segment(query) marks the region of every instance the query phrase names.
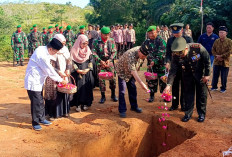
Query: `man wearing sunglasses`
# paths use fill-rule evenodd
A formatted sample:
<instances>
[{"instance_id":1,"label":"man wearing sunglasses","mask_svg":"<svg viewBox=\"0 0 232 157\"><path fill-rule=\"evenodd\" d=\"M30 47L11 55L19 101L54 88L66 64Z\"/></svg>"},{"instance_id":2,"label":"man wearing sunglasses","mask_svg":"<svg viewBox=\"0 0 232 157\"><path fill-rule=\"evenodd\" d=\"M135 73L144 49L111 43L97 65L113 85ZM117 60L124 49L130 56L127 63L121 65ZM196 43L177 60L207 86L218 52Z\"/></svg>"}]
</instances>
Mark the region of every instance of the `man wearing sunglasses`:
<instances>
[{"instance_id":1,"label":"man wearing sunglasses","mask_svg":"<svg viewBox=\"0 0 232 157\"><path fill-rule=\"evenodd\" d=\"M182 37L175 39L171 47L172 52L173 56L171 63L171 67L168 78L167 82L167 86L165 89L166 92L170 91L171 87L173 84L177 72L181 70L182 76L183 88L185 95L184 99L186 108L185 115L182 119L183 122L186 122L190 120L193 112L194 106L195 94L196 92L196 103L197 111L199 116L198 118L198 122L203 122L205 119L207 99L207 82L210 76L210 57L207 51L201 44L197 43L191 43L187 44L185 39Z\"/></svg>"},{"instance_id":2,"label":"man wearing sunglasses","mask_svg":"<svg viewBox=\"0 0 232 157\"><path fill-rule=\"evenodd\" d=\"M177 71L176 75L172 88L173 93L172 94L173 99L172 100L172 105L170 109L169 109L170 111L177 110L180 102L181 108L182 111L186 111L184 101L183 84L181 81L181 75L181 71ZM166 56L166 63L167 61L166 68L169 69L170 67L170 65L172 58L173 55L172 54L171 47L173 43L176 38L183 37L186 41L188 43L193 43L193 39L191 37L187 36L183 36L183 28L184 24L182 23L172 23L174 24L170 25L172 31L173 37L171 37L168 39L166 49L167 47ZM180 83L180 81L181 83L181 93L179 97Z\"/></svg>"}]
</instances>

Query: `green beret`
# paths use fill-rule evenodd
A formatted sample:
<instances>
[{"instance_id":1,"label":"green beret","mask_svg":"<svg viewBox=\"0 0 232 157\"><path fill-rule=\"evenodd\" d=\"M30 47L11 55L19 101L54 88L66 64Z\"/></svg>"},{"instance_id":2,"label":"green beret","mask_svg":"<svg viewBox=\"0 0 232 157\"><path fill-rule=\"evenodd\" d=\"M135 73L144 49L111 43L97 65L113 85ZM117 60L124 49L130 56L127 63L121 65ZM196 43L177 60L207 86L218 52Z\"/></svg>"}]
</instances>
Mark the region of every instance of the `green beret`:
<instances>
[{"instance_id":1,"label":"green beret","mask_svg":"<svg viewBox=\"0 0 232 157\"><path fill-rule=\"evenodd\" d=\"M56 24L55 27L58 27L60 25Z\"/></svg>"},{"instance_id":2,"label":"green beret","mask_svg":"<svg viewBox=\"0 0 232 157\"><path fill-rule=\"evenodd\" d=\"M49 26L48 29L54 28L53 27L53 26Z\"/></svg>"},{"instance_id":3,"label":"green beret","mask_svg":"<svg viewBox=\"0 0 232 157\"><path fill-rule=\"evenodd\" d=\"M33 28L38 26L36 25L38 24L35 24L34 23Z\"/></svg>"},{"instance_id":4,"label":"green beret","mask_svg":"<svg viewBox=\"0 0 232 157\"><path fill-rule=\"evenodd\" d=\"M66 28L67 30L71 30L71 26L69 24Z\"/></svg>"},{"instance_id":5,"label":"green beret","mask_svg":"<svg viewBox=\"0 0 232 157\"><path fill-rule=\"evenodd\" d=\"M21 28L21 25L18 25L17 28Z\"/></svg>"},{"instance_id":6,"label":"green beret","mask_svg":"<svg viewBox=\"0 0 232 157\"><path fill-rule=\"evenodd\" d=\"M43 30L47 29L45 28L47 27L43 27Z\"/></svg>"},{"instance_id":7,"label":"green beret","mask_svg":"<svg viewBox=\"0 0 232 157\"><path fill-rule=\"evenodd\" d=\"M30 30L33 30L33 28L30 28Z\"/></svg>"},{"instance_id":8,"label":"green beret","mask_svg":"<svg viewBox=\"0 0 232 157\"><path fill-rule=\"evenodd\" d=\"M183 37L180 37L176 38L173 42L173 43L171 47L171 51L178 52L179 51L183 51L186 47L187 44L185 39Z\"/></svg>"},{"instance_id":9,"label":"green beret","mask_svg":"<svg viewBox=\"0 0 232 157\"><path fill-rule=\"evenodd\" d=\"M62 26L58 28L60 29L64 28L62 27Z\"/></svg>"},{"instance_id":10,"label":"green beret","mask_svg":"<svg viewBox=\"0 0 232 157\"><path fill-rule=\"evenodd\" d=\"M84 29L86 27L83 25L78 28L80 29Z\"/></svg>"},{"instance_id":11,"label":"green beret","mask_svg":"<svg viewBox=\"0 0 232 157\"><path fill-rule=\"evenodd\" d=\"M108 27L102 27L101 29L101 33L104 34L109 34L110 32L110 28Z\"/></svg>"},{"instance_id":12,"label":"green beret","mask_svg":"<svg viewBox=\"0 0 232 157\"><path fill-rule=\"evenodd\" d=\"M153 31L156 30L156 26L149 26L149 29L148 27L147 32Z\"/></svg>"}]
</instances>

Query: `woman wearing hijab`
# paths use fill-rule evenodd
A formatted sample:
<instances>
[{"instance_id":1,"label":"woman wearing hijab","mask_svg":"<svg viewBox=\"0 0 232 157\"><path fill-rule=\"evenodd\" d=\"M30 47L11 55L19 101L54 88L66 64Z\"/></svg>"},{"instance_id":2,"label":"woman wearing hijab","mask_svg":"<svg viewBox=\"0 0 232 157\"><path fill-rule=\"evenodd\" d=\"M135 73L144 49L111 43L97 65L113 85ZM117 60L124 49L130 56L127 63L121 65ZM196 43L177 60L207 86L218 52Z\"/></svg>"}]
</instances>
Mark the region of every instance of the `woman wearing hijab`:
<instances>
[{"instance_id":1,"label":"woman wearing hijab","mask_svg":"<svg viewBox=\"0 0 232 157\"><path fill-rule=\"evenodd\" d=\"M50 78L48 77L46 80L44 90L45 88L45 114L49 116L51 121L52 120L53 120L60 117L68 117L70 108L69 103L68 94L58 92L57 89L57 83ZM63 48L59 51L58 51L56 55L51 56L51 63L57 72L63 79L68 80L68 76L70 75L71 61L70 57L70 53L68 49L65 45L66 41L65 37L61 34L57 34L53 37L58 40L64 45Z\"/></svg>"},{"instance_id":2,"label":"woman wearing hijab","mask_svg":"<svg viewBox=\"0 0 232 157\"><path fill-rule=\"evenodd\" d=\"M71 55L73 62L73 66L74 70L71 74L74 78L77 84L77 91L78 92L73 95L73 99L71 102L71 106L77 106L76 111L80 112L82 108L82 110L86 111L92 104L93 98L93 82L94 80L92 72L93 68L93 60L92 53L89 47L88 46L88 37L85 35L79 35L72 49L71 50Z\"/></svg>"}]
</instances>

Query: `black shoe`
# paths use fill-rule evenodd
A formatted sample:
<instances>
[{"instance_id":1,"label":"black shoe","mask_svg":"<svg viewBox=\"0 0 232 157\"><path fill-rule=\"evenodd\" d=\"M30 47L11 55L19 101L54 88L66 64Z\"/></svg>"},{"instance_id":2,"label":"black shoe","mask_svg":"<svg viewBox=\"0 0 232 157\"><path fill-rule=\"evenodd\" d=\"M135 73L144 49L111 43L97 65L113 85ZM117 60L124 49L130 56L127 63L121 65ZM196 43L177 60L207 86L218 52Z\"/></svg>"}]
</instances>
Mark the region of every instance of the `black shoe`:
<instances>
[{"instance_id":1,"label":"black shoe","mask_svg":"<svg viewBox=\"0 0 232 157\"><path fill-rule=\"evenodd\" d=\"M117 102L118 100L118 98L114 95L115 96L111 96L111 99L114 101L112 102Z\"/></svg>"},{"instance_id":2,"label":"black shoe","mask_svg":"<svg viewBox=\"0 0 232 157\"><path fill-rule=\"evenodd\" d=\"M23 66L24 66L23 62L20 62L20 65Z\"/></svg>"},{"instance_id":3,"label":"black shoe","mask_svg":"<svg viewBox=\"0 0 232 157\"><path fill-rule=\"evenodd\" d=\"M182 122L187 122L192 118L190 117L185 115L182 119Z\"/></svg>"},{"instance_id":4,"label":"black shoe","mask_svg":"<svg viewBox=\"0 0 232 157\"><path fill-rule=\"evenodd\" d=\"M106 98L104 97L102 97L99 102L99 103L103 104L106 100Z\"/></svg>"},{"instance_id":5,"label":"black shoe","mask_svg":"<svg viewBox=\"0 0 232 157\"><path fill-rule=\"evenodd\" d=\"M154 100L154 96L150 96L149 100L147 101L149 102L153 102Z\"/></svg>"},{"instance_id":6,"label":"black shoe","mask_svg":"<svg viewBox=\"0 0 232 157\"><path fill-rule=\"evenodd\" d=\"M19 62L17 60L17 64L14 64L14 68L15 67L19 66Z\"/></svg>"},{"instance_id":7,"label":"black shoe","mask_svg":"<svg viewBox=\"0 0 232 157\"><path fill-rule=\"evenodd\" d=\"M198 122L204 122L205 118L206 117L202 114L203 115L199 115L198 120Z\"/></svg>"},{"instance_id":8,"label":"black shoe","mask_svg":"<svg viewBox=\"0 0 232 157\"><path fill-rule=\"evenodd\" d=\"M137 108L133 109L135 108L131 108L131 111L134 111L138 113L142 113L142 109L138 107Z\"/></svg>"},{"instance_id":9,"label":"black shoe","mask_svg":"<svg viewBox=\"0 0 232 157\"><path fill-rule=\"evenodd\" d=\"M169 111L177 110L179 108L174 108L172 105L169 109Z\"/></svg>"}]
</instances>

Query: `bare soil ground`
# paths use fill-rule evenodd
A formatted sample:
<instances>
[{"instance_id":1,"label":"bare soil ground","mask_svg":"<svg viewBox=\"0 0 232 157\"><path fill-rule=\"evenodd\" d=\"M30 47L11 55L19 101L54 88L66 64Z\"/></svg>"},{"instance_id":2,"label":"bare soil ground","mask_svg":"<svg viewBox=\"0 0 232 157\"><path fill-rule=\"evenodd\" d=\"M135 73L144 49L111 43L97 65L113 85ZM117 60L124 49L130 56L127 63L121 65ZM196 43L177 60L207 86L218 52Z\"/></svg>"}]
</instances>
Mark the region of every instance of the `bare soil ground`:
<instances>
[{"instance_id":1,"label":"bare soil ground","mask_svg":"<svg viewBox=\"0 0 232 157\"><path fill-rule=\"evenodd\" d=\"M123 119L118 116L118 103L110 101L110 91L107 87L106 101L105 104L99 104L100 94L99 88L94 89L94 101L92 107L87 112L75 113L75 108L71 108L70 118L61 118L53 122L51 126L43 126L42 130L38 132L33 130L31 126L30 103L26 90L24 88L24 78L26 66L22 67L12 67L12 63L2 62L0 64L0 156L3 157L101 157L150 157L154 156L171 157L217 157L222 156L222 151L226 151L232 144L232 76L230 71L228 79L228 88L227 92L223 94L217 91L212 92L213 102L208 96L207 113L205 123L198 123L197 120L198 115L195 109L192 119L188 122L184 123L180 120L185 114L179 110L171 112L157 108L165 105L161 98L160 94L156 94L156 98L154 103L149 103L145 100L150 97L137 85L138 95L138 104L143 109L143 113L139 114L131 111L127 97L127 118ZM170 117L166 117L166 121L161 123L157 120L164 113L170 114ZM144 81L143 71L140 74ZM162 128L163 125L167 126L167 130ZM170 107L171 103L166 105Z\"/></svg>"}]
</instances>

